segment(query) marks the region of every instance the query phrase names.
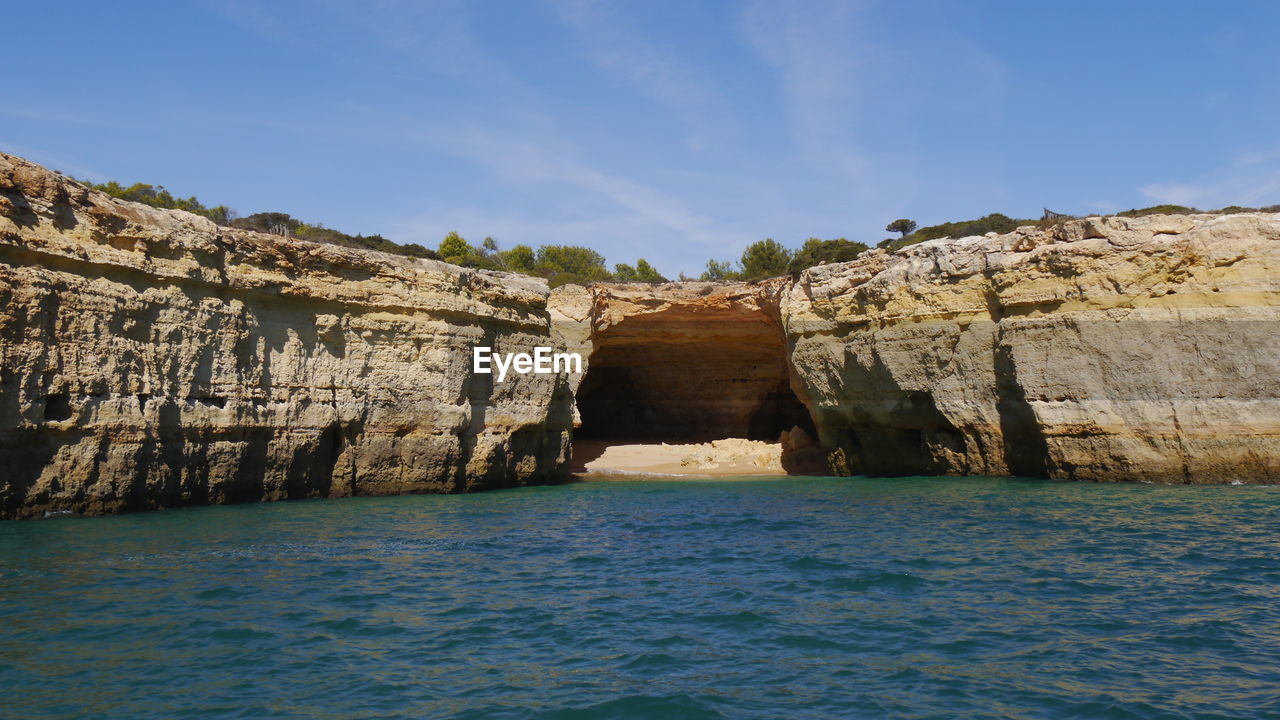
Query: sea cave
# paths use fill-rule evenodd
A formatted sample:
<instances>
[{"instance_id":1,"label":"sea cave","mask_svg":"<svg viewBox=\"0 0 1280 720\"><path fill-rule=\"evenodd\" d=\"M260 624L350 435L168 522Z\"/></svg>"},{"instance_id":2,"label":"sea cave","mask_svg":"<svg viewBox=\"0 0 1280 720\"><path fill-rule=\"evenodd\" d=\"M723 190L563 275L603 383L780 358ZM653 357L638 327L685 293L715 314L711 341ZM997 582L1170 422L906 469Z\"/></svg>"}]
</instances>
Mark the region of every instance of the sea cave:
<instances>
[{"instance_id":1,"label":"sea cave","mask_svg":"<svg viewBox=\"0 0 1280 720\"><path fill-rule=\"evenodd\" d=\"M735 437L776 443L783 432L800 426L812 437L816 435L810 414L792 388L783 334L777 320L758 306L735 302L701 302L697 301L673 305L654 312L629 312L594 332L587 370L576 395L581 422L574 439L599 443L657 442L696 443Z\"/></svg>"}]
</instances>

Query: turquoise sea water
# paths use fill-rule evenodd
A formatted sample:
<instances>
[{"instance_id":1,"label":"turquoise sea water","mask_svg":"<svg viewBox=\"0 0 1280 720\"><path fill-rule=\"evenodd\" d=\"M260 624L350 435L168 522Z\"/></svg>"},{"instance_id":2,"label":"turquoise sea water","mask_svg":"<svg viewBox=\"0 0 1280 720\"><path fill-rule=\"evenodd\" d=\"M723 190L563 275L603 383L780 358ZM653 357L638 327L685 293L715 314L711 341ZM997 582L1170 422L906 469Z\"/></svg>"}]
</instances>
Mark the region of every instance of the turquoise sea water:
<instances>
[{"instance_id":1,"label":"turquoise sea water","mask_svg":"<svg viewBox=\"0 0 1280 720\"><path fill-rule=\"evenodd\" d=\"M1255 718L1280 716L1280 488L1076 484L1004 479L790 479L733 481L606 481L470 495L369 498L216 507L102 518L0 523L0 717L491 718Z\"/></svg>"}]
</instances>

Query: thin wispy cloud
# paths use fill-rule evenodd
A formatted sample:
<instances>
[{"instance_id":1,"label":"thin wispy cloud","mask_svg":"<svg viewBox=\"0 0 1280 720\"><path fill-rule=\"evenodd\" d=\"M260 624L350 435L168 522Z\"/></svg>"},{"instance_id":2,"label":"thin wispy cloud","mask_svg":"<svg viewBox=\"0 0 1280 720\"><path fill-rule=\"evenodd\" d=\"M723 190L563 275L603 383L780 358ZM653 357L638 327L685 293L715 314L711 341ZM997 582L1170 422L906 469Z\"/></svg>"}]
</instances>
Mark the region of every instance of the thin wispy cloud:
<instances>
[{"instance_id":1,"label":"thin wispy cloud","mask_svg":"<svg viewBox=\"0 0 1280 720\"><path fill-rule=\"evenodd\" d=\"M9 142L5 139L0 138L0 151L21 157L32 162L38 163L47 167L73 176L79 179L101 182L106 179L103 174L91 168L80 164L75 160L58 153L52 153L39 148Z\"/></svg>"},{"instance_id":2,"label":"thin wispy cloud","mask_svg":"<svg viewBox=\"0 0 1280 720\"><path fill-rule=\"evenodd\" d=\"M544 137L535 140L479 128L472 128L461 131L452 131L436 136L426 135L420 138L442 152L452 153L484 166L502 179L519 183L554 184L565 186L574 192L566 194L606 200L614 206L609 216L615 220L620 209L647 228L662 228L685 241L714 245L723 244L725 233L715 228L711 219L692 210L679 198L642 182L599 169L576 158L578 151L572 144L557 138ZM617 231L625 238L625 228L619 227Z\"/></svg>"},{"instance_id":3,"label":"thin wispy cloud","mask_svg":"<svg viewBox=\"0 0 1280 720\"><path fill-rule=\"evenodd\" d=\"M281 15L272 4L263 0L207 0L203 4L206 11L238 27L242 30L264 38L274 43L295 47L303 44L306 33L305 27L296 16L291 20Z\"/></svg>"},{"instance_id":4,"label":"thin wispy cloud","mask_svg":"<svg viewBox=\"0 0 1280 720\"><path fill-rule=\"evenodd\" d=\"M573 32L586 57L603 70L624 80L667 112L680 119L689 132L685 139L687 146L695 152L737 133L731 112L710 84L698 77L692 65L682 59L676 49L648 40L636 31L624 14L625 6L593 0L548 0L548 4Z\"/></svg>"},{"instance_id":5,"label":"thin wispy cloud","mask_svg":"<svg viewBox=\"0 0 1280 720\"><path fill-rule=\"evenodd\" d=\"M1239 155L1232 163L1216 169L1195 180L1151 183L1139 189L1143 195L1158 202L1210 209L1232 205L1261 206L1280 204L1280 152L1268 153L1250 151Z\"/></svg>"},{"instance_id":6,"label":"thin wispy cloud","mask_svg":"<svg viewBox=\"0 0 1280 720\"><path fill-rule=\"evenodd\" d=\"M859 180L867 180L871 165L857 138L858 118L862 111L859 101L861 85L858 67L862 59L855 54L859 44L858 14L861 3L836 0L796 3L779 0L757 0L748 5L743 15L742 28L749 42L777 74L780 93L791 130L792 141L813 170Z\"/></svg>"},{"instance_id":7,"label":"thin wispy cloud","mask_svg":"<svg viewBox=\"0 0 1280 720\"><path fill-rule=\"evenodd\" d=\"M907 137L893 126L912 121L906 105L894 107L885 103L897 98L885 95L885 86L897 88L894 75L886 72L885 52L868 16L869 0L816 0L799 4L779 0L754 0L743 9L739 22L740 34L771 74L762 79L775 91L795 160L786 174L806 176L806 183L783 185L778 191L811 208L820 208L807 223L807 233L819 232L817 226L844 235L860 229L853 223L884 217L883 222L905 213L917 189L918 156L906 145L892 144ZM890 123L885 116L888 106L903 120ZM876 232L874 224L861 232ZM876 242L876 236L862 236L866 240Z\"/></svg>"},{"instance_id":8,"label":"thin wispy cloud","mask_svg":"<svg viewBox=\"0 0 1280 720\"><path fill-rule=\"evenodd\" d=\"M7 108L0 108L0 116L45 123L57 123L77 125L91 125L102 124L100 119L79 113L39 108L22 108L11 107Z\"/></svg>"},{"instance_id":9,"label":"thin wispy cloud","mask_svg":"<svg viewBox=\"0 0 1280 720\"><path fill-rule=\"evenodd\" d=\"M431 2L385 1L355 4L333 3L329 7L332 24L363 31L387 49L395 52L406 61L406 69L423 70L488 87L494 92L500 91L509 100L524 99L528 91L515 70L502 61L480 38L472 24L471 4L457 0L438 0ZM405 92L415 93L421 89L408 85ZM398 68L390 67L387 72L397 72Z\"/></svg>"},{"instance_id":10,"label":"thin wispy cloud","mask_svg":"<svg viewBox=\"0 0 1280 720\"><path fill-rule=\"evenodd\" d=\"M493 224L484 234L509 232L517 238L558 233L591 239L592 246L634 248L643 237L674 237L685 243L720 246L728 235L706 215L692 210L684 200L615 166L607 169L584 159L587 150L560 123L558 101L522 77L520 68L504 62L476 36L465 4L450 2L426 4L378 3L355 11L338 6L310 22L319 27L356 26L407 67L466 79L487 91L426 115L413 116L402 109L371 107L348 108L346 115L361 118L354 125L268 114L255 124L281 130L299 122L309 134L343 140L362 133L376 135L381 142L401 141L408 150L459 159L490 174L496 187L528 197L547 197L549 188L561 188L552 211L562 217L538 218L491 211ZM666 108L687 118L693 133L717 134L702 124L712 113L700 99L705 95L669 55L643 41L621 42L626 34L611 27L608 17L587 7L564 5L560 17L578 29L603 67L623 74ZM415 236L442 236L454 223L471 220L466 205L456 210L436 207L387 222ZM526 229L522 232L502 217L519 217ZM407 84L405 98L413 98L420 90ZM440 103L439 98L424 96L422 103ZM261 20L260 6L247 15ZM254 124L250 115L237 121Z\"/></svg>"},{"instance_id":11,"label":"thin wispy cloud","mask_svg":"<svg viewBox=\"0 0 1280 720\"><path fill-rule=\"evenodd\" d=\"M667 274L700 272L707 258L733 259L751 242L769 236L794 248L812 235L878 242L892 219L907 216L924 225L1000 212L1027 217L1045 206L1064 212L1111 210L1169 201L1205 207L1280 203L1280 160L1274 121L1280 98L1268 72L1279 60L1266 32L1280 21L1280 8L1240 3L1211 14L1171 13L1153 34L1147 9L1114 3L1104 25L1042 4L892 3L881 0L767 0L713 1L541 0L531 3L460 0L198 0L194 3L86 5L68 13L49 3L18 3L9 12L13 56L42 58L42 73L13 73L0 110L0 135L9 150L79 176L160 183L243 210L278 210L333 227L435 245L449 229L510 243L572 243L597 248L614 263L644 256ZM1099 110L1098 98L1124 98L1123 107ZM126 85L103 85L102 77L129 77ZM1212 87L1213 106L1196 100Z\"/></svg>"},{"instance_id":12,"label":"thin wispy cloud","mask_svg":"<svg viewBox=\"0 0 1280 720\"><path fill-rule=\"evenodd\" d=\"M532 214L516 213L496 213L484 207L446 205L438 203L430 203L419 217L397 220L388 229L404 241L434 245L445 232L456 231L474 242L485 236L495 237L504 250L518 244L534 246L548 244L585 246L602 252L610 263L627 262L643 257L659 263L660 269L674 276L678 268L654 258L655 249L668 257L669 250L618 238L660 237L661 230L645 218L632 213L596 214L587 219L550 219ZM706 252L702 250L688 258L691 263L699 263Z\"/></svg>"}]
</instances>

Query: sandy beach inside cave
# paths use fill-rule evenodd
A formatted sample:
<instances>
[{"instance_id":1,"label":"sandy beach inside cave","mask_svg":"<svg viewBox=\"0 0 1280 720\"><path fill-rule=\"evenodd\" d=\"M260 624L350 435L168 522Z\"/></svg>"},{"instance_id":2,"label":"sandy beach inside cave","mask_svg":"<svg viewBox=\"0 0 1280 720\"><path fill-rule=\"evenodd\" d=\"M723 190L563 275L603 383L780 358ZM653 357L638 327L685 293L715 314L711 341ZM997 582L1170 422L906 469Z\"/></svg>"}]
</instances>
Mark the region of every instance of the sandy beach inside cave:
<instances>
[{"instance_id":1,"label":"sandy beach inside cave","mask_svg":"<svg viewBox=\"0 0 1280 720\"><path fill-rule=\"evenodd\" d=\"M586 476L617 474L665 476L741 476L746 475L775 476L788 474L782 464L782 444L731 438L696 444L672 444L657 442L635 443L620 443L579 440L574 441L573 473Z\"/></svg>"}]
</instances>

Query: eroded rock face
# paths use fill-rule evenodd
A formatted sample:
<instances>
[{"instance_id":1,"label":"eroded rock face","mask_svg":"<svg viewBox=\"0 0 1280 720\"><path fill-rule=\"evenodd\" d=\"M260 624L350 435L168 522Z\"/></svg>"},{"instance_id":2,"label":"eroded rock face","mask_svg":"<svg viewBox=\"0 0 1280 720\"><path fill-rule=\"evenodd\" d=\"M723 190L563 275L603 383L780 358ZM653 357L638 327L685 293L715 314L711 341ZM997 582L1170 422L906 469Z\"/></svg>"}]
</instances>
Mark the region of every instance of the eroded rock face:
<instances>
[{"instance_id":1,"label":"eroded rock face","mask_svg":"<svg viewBox=\"0 0 1280 720\"><path fill-rule=\"evenodd\" d=\"M1280 214L1079 219L1045 232L1026 228L1003 236L932 241L891 253L876 250L853 262L810 269L787 288L780 303L794 372L801 379L824 442L843 471L873 474L1010 474L1084 480L1142 480L1195 483L1276 482L1280 475Z\"/></svg>"},{"instance_id":2,"label":"eroded rock face","mask_svg":"<svg viewBox=\"0 0 1280 720\"><path fill-rule=\"evenodd\" d=\"M943 474L1019 475L1083 480L1212 483L1280 481L1280 241L1280 214L1081 219L1043 230L1027 227L1006 235L932 241L891 253L877 250L849 263L835 264L756 284L601 285L554 292L551 306L565 306L562 330L594 363L577 397L584 431L600 429L624 439L632 428L650 427L672 441L776 435L778 427L805 426L794 405L764 433L751 434L752 418L769 415L770 398L788 396L807 407L835 472L880 475Z\"/></svg>"},{"instance_id":3,"label":"eroded rock face","mask_svg":"<svg viewBox=\"0 0 1280 720\"><path fill-rule=\"evenodd\" d=\"M536 279L230 230L193 215L117 201L15 157L0 155L0 517L16 517L61 510L91 513L265 499L481 489L553 480L566 474L573 395L565 375L511 375L501 385L471 371L471 347L480 344L511 353L551 344L546 284Z\"/></svg>"},{"instance_id":4,"label":"eroded rock face","mask_svg":"<svg viewBox=\"0 0 1280 720\"><path fill-rule=\"evenodd\" d=\"M0 517L23 517L61 510L92 513L264 499L480 489L555 480L567 473L571 427L596 437L694 442L729 437L783 440L794 458L825 452L839 472L875 474L1011 474L1073 479L1220 483L1280 481L1280 215L1178 216L1074 220L1045 232L1027 228L1002 236L934 241L755 284L669 283L547 288L542 280L225 229L193 215L113 200L18 158L0 155ZM542 344L581 353L588 375L472 375L470 350L477 344L518 353Z\"/></svg>"},{"instance_id":5,"label":"eroded rock face","mask_svg":"<svg viewBox=\"0 0 1280 720\"><path fill-rule=\"evenodd\" d=\"M566 306L565 333L574 337L583 356L589 359L586 376L576 394L583 436L619 440L662 439L680 443L732 437L777 441L780 434L798 424L808 425L808 415L791 391L786 350L774 283L761 285L701 283L633 284L599 284L587 289L558 289L552 294L552 308Z\"/></svg>"}]
</instances>

